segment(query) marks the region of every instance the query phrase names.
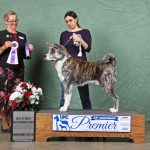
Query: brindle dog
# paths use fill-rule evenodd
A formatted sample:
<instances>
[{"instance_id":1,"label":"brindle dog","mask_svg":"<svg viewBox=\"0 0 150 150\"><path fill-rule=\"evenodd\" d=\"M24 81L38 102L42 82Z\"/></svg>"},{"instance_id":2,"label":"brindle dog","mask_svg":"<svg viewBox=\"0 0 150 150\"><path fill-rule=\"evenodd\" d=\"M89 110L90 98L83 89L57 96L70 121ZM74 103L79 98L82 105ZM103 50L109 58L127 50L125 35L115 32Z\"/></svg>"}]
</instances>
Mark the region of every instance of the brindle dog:
<instances>
[{"instance_id":1,"label":"brindle dog","mask_svg":"<svg viewBox=\"0 0 150 150\"><path fill-rule=\"evenodd\" d=\"M116 61L115 57L111 54L104 56L104 58L99 61L94 62L90 61L84 61L71 57L64 46L56 44L50 44L48 45L49 49L49 52L44 56L46 61L47 60L54 61L55 63L55 67L56 69L61 82L63 84L64 90L64 96L65 102L63 107L61 107L59 111L64 112L62 111L67 111L68 107L70 104L73 86L81 86L88 83L95 83L96 85L100 85L105 89L106 93L112 97L114 104L113 108L108 109L113 113L114 112L118 112L119 110L119 97L115 94L114 89L114 85L116 81L116 70L115 72Z\"/></svg>"}]
</instances>

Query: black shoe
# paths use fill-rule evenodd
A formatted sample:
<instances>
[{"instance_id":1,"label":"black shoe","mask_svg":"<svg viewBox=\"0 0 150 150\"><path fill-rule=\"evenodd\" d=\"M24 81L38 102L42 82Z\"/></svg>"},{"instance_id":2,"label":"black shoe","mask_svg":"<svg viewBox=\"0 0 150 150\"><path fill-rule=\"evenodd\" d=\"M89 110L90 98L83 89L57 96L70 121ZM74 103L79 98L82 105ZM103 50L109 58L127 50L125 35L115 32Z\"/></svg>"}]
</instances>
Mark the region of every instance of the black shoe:
<instances>
[{"instance_id":1,"label":"black shoe","mask_svg":"<svg viewBox=\"0 0 150 150\"><path fill-rule=\"evenodd\" d=\"M3 128L1 125L1 131L4 132L10 132L10 128L4 129Z\"/></svg>"}]
</instances>

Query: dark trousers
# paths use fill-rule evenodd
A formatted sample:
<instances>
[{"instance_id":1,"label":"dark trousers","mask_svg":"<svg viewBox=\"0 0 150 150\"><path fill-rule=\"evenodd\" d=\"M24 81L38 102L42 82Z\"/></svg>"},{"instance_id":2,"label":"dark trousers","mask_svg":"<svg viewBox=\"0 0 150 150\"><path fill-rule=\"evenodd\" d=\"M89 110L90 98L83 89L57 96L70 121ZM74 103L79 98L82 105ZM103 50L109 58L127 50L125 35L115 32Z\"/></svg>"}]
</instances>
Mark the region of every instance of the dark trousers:
<instances>
[{"instance_id":1,"label":"dark trousers","mask_svg":"<svg viewBox=\"0 0 150 150\"><path fill-rule=\"evenodd\" d=\"M87 83L86 85L82 86L78 86L78 90L80 97L83 110L84 109L92 109L91 103L89 95L89 88ZM64 104L64 89L62 84L61 83L62 90L61 95L60 106L61 108Z\"/></svg>"}]
</instances>

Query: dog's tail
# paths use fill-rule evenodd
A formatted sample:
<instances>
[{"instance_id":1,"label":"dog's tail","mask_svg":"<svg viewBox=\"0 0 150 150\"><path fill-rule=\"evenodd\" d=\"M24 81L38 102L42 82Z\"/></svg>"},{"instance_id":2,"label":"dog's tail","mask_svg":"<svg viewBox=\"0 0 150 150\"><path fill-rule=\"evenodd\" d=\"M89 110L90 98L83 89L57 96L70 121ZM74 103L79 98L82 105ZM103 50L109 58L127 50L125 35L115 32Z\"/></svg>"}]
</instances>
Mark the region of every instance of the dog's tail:
<instances>
[{"instance_id":1,"label":"dog's tail","mask_svg":"<svg viewBox=\"0 0 150 150\"><path fill-rule=\"evenodd\" d=\"M109 53L102 58L102 61L98 61L101 63L105 63L105 64L109 63L113 64L111 65L115 67L116 65L116 59L114 55L110 53Z\"/></svg>"},{"instance_id":2,"label":"dog's tail","mask_svg":"<svg viewBox=\"0 0 150 150\"><path fill-rule=\"evenodd\" d=\"M116 66L116 59L114 55L110 53L106 57L106 59L108 59L109 61L113 66ZM109 57L107 58L107 57Z\"/></svg>"}]
</instances>

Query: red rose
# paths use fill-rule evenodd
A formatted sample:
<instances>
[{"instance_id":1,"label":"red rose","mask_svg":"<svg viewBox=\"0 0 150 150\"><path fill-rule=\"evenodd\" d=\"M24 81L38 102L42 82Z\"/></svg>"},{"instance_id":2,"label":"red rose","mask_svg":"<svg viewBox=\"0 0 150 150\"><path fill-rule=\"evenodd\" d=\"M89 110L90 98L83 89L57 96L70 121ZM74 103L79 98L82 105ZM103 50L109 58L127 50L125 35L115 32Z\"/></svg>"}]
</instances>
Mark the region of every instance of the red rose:
<instances>
[{"instance_id":1,"label":"red rose","mask_svg":"<svg viewBox=\"0 0 150 150\"><path fill-rule=\"evenodd\" d=\"M32 92L30 91L28 91L24 94L26 98L29 98L32 94Z\"/></svg>"},{"instance_id":2,"label":"red rose","mask_svg":"<svg viewBox=\"0 0 150 150\"><path fill-rule=\"evenodd\" d=\"M26 82L22 82L20 86L21 87L26 87L27 86Z\"/></svg>"},{"instance_id":3,"label":"red rose","mask_svg":"<svg viewBox=\"0 0 150 150\"><path fill-rule=\"evenodd\" d=\"M10 105L12 109L16 108L18 105L18 103L16 101L12 101Z\"/></svg>"}]
</instances>

